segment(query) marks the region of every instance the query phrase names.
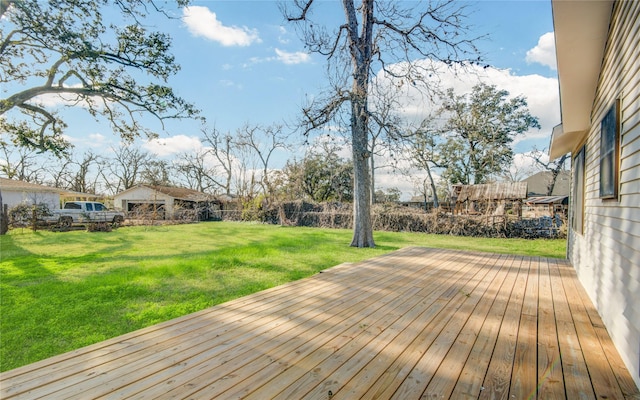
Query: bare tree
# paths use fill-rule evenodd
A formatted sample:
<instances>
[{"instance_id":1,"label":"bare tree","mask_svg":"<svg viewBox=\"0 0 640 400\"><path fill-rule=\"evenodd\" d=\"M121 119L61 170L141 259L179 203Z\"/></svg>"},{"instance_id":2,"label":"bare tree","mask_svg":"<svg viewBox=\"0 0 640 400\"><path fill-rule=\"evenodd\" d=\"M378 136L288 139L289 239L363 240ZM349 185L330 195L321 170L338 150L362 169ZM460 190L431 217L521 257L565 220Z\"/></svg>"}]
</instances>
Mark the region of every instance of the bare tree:
<instances>
[{"instance_id":1,"label":"bare tree","mask_svg":"<svg viewBox=\"0 0 640 400\"><path fill-rule=\"evenodd\" d=\"M402 120L396 111L400 108L395 94L387 87L381 85L375 87L375 95L370 96L374 112L371 113L371 124L370 133L371 137L369 143L371 183L371 200L376 203L376 170L386 168L397 168L399 160L396 155L402 153L402 134L399 128L402 124ZM383 164L378 164L376 160L383 160Z\"/></svg>"},{"instance_id":2,"label":"bare tree","mask_svg":"<svg viewBox=\"0 0 640 400\"><path fill-rule=\"evenodd\" d=\"M107 177L105 169L101 172L107 187L111 193L116 193L130 188L142 182L142 173L146 165L151 158L149 154L133 146L124 144L117 148L113 148L114 154L113 158L109 160L109 164L108 169L111 175Z\"/></svg>"},{"instance_id":3,"label":"bare tree","mask_svg":"<svg viewBox=\"0 0 640 400\"><path fill-rule=\"evenodd\" d=\"M327 57L333 87L326 98L317 100L303 110L306 132L325 126L344 106L349 107L352 155L354 167L354 233L351 245L358 247L374 247L371 211L370 149L369 145L370 113L368 103L371 79L375 69L380 69L401 82L412 83L425 80L426 75L434 72L433 64L412 62L418 58L443 61L449 65L469 60L469 55L479 62L473 41L460 34L467 29L463 24L465 9L453 0L428 2L377 2L373 0L364 0L358 7L353 0L342 0L345 22L331 31L313 20L313 6L320 7L315 0L296 0L283 6L283 13L289 21L297 23L308 50Z\"/></svg>"},{"instance_id":4,"label":"bare tree","mask_svg":"<svg viewBox=\"0 0 640 400\"><path fill-rule=\"evenodd\" d=\"M426 172L427 176L418 186L425 199L425 204L427 200L427 187L430 187L434 202L434 208L439 208L439 203L435 181L432 172L432 168L442 166L438 164L439 160L439 156L436 147L436 139L439 133L432 122L432 117L424 119L419 127L406 136L408 147L408 153L410 160L412 166Z\"/></svg>"},{"instance_id":5,"label":"bare tree","mask_svg":"<svg viewBox=\"0 0 640 400\"><path fill-rule=\"evenodd\" d=\"M13 143L5 140L0 136L0 169L0 174L10 179L20 180L33 183L42 184L46 175L48 159L35 151L21 146L17 146Z\"/></svg>"},{"instance_id":6,"label":"bare tree","mask_svg":"<svg viewBox=\"0 0 640 400\"><path fill-rule=\"evenodd\" d=\"M246 125L239 129L235 140L236 146L244 156L253 171L256 171L259 167L260 171L260 175L258 183L267 199L269 201L274 192L274 188L271 182L271 166L272 158L276 151L290 149L287 140L288 135L283 130L282 126L278 125L265 126L244 124ZM252 177L255 182L255 173L253 172Z\"/></svg>"},{"instance_id":7,"label":"bare tree","mask_svg":"<svg viewBox=\"0 0 640 400\"><path fill-rule=\"evenodd\" d=\"M102 168L101 157L88 150L80 160L71 163L76 166L75 172L70 175L70 179L65 187L70 190L85 193L98 193L98 181L100 174L100 169ZM95 172L91 172L93 169Z\"/></svg>"},{"instance_id":8,"label":"bare tree","mask_svg":"<svg viewBox=\"0 0 640 400\"><path fill-rule=\"evenodd\" d=\"M234 166L234 151L236 146L230 133L223 133L215 128L202 130L204 137L203 143L208 145L207 154L215 160L217 170L216 179L212 179L213 183L220 187L226 195L230 195Z\"/></svg>"},{"instance_id":9,"label":"bare tree","mask_svg":"<svg viewBox=\"0 0 640 400\"><path fill-rule=\"evenodd\" d=\"M188 188L202 192L206 192L212 189L212 181L211 177L215 175L215 170L208 162L208 152L201 149L194 152L187 152L178 155L174 161L174 167L179 180Z\"/></svg>"}]
</instances>

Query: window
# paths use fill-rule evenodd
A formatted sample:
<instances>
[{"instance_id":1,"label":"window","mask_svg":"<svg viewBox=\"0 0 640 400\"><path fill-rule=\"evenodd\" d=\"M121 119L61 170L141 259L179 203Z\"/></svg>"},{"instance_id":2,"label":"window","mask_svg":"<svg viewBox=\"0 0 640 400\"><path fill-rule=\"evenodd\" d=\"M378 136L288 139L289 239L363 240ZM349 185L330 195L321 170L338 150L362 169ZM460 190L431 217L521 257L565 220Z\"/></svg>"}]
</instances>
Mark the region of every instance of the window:
<instances>
[{"instance_id":1,"label":"window","mask_svg":"<svg viewBox=\"0 0 640 400\"><path fill-rule=\"evenodd\" d=\"M619 158L620 114L620 101L616 100L615 104L611 108L604 117L601 123L600 162L600 198L607 199L617 198L618 194L619 168Z\"/></svg>"},{"instance_id":2,"label":"window","mask_svg":"<svg viewBox=\"0 0 640 400\"><path fill-rule=\"evenodd\" d=\"M102 204L98 203L94 203L95 211L104 211L105 209Z\"/></svg>"},{"instance_id":3,"label":"window","mask_svg":"<svg viewBox=\"0 0 640 400\"><path fill-rule=\"evenodd\" d=\"M571 221L573 230L577 233L582 234L583 232L584 206L584 189L585 183L584 179L585 165L585 147L583 146L578 152L573 160L573 185L572 194L573 198L572 203L573 208Z\"/></svg>"},{"instance_id":4,"label":"window","mask_svg":"<svg viewBox=\"0 0 640 400\"><path fill-rule=\"evenodd\" d=\"M86 203L86 211L93 211L93 205L90 203Z\"/></svg>"}]
</instances>

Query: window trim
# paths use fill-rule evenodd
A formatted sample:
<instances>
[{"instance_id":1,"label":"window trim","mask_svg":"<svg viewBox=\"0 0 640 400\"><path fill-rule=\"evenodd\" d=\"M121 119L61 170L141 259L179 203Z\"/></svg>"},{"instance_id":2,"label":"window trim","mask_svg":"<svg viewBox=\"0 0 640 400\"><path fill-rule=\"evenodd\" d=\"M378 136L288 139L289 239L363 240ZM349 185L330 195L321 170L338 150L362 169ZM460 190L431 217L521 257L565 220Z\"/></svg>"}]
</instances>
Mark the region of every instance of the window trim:
<instances>
[{"instance_id":1,"label":"window trim","mask_svg":"<svg viewBox=\"0 0 640 400\"><path fill-rule=\"evenodd\" d=\"M600 159L599 176L600 180L599 187L599 197L604 200L613 199L617 199L619 192L620 158L620 130L621 122L620 99L616 99L614 103L609 109L601 121L600 144Z\"/></svg>"},{"instance_id":2,"label":"window trim","mask_svg":"<svg viewBox=\"0 0 640 400\"><path fill-rule=\"evenodd\" d=\"M573 197L572 201L571 226L574 232L582 235L584 231L585 197L585 177L586 145L583 145L575 154L574 158L572 159L573 169L573 187L571 193Z\"/></svg>"}]
</instances>

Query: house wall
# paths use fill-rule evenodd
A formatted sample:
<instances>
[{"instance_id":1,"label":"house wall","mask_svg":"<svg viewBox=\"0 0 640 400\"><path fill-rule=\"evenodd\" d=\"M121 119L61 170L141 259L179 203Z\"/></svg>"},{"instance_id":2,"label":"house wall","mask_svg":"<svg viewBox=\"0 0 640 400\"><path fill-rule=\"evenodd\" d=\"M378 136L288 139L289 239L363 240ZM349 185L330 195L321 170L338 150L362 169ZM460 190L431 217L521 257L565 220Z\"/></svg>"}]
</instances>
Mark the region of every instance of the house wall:
<instances>
[{"instance_id":1,"label":"house wall","mask_svg":"<svg viewBox=\"0 0 640 400\"><path fill-rule=\"evenodd\" d=\"M586 141L584 230L582 235L570 231L568 254L581 281L595 305L635 382L640 386L640 59L640 2L624 2L615 2L610 26L609 36L591 117L592 125ZM621 99L621 138L619 199L603 200L599 196L600 122L617 98Z\"/></svg>"},{"instance_id":2,"label":"house wall","mask_svg":"<svg viewBox=\"0 0 640 400\"><path fill-rule=\"evenodd\" d=\"M165 208L165 215L168 217L172 216L174 212L174 198L170 196L144 186L140 186L121 193L115 196L114 197L114 204L116 208L121 208L126 211L129 203L148 204L163 204Z\"/></svg>"},{"instance_id":3,"label":"house wall","mask_svg":"<svg viewBox=\"0 0 640 400\"><path fill-rule=\"evenodd\" d=\"M60 209L60 197L58 193L46 192L21 191L7 190L2 190L2 200L4 204L8 205L9 210L10 209L22 203L31 204L38 203L36 204L44 203L48 205L50 209Z\"/></svg>"}]
</instances>

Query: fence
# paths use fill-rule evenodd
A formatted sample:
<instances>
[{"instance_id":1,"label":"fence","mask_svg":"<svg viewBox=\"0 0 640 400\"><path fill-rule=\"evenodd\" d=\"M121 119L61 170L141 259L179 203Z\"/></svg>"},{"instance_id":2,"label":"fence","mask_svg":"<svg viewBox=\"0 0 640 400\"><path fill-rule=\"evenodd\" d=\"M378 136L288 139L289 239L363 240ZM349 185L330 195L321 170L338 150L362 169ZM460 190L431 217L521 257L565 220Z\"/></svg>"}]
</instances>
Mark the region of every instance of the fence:
<instances>
[{"instance_id":1,"label":"fence","mask_svg":"<svg viewBox=\"0 0 640 400\"><path fill-rule=\"evenodd\" d=\"M559 217L522 218L512 215L455 215L451 213L439 212L431 212L427 213L420 210L403 208L387 208L374 205L372 215L373 230L381 231L414 232L481 237L530 238L566 238L566 221ZM351 229L353 225L353 217L350 209L339 208L320 211L303 209L306 207L287 207L282 205L274 209L249 212L238 210L224 210L220 212L220 220L231 221L259 221L265 223L293 226Z\"/></svg>"}]
</instances>

